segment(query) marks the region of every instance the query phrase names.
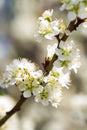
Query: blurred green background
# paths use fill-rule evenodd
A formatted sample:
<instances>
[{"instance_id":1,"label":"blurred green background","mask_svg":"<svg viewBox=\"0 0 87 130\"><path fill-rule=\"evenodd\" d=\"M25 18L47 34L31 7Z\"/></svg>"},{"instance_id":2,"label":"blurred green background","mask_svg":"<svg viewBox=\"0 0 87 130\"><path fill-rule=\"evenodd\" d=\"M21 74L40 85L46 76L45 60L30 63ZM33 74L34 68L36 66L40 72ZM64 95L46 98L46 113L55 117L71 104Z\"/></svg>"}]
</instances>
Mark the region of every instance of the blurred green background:
<instances>
[{"instance_id":1,"label":"blurred green background","mask_svg":"<svg viewBox=\"0 0 87 130\"><path fill-rule=\"evenodd\" d=\"M22 57L31 59L35 62L39 64L42 69L42 63L43 63L47 52L46 51L46 46L49 44L53 44L45 39L42 43L38 43L34 37L34 34L37 28L37 20L39 16L41 16L42 12L47 9L54 9L54 18L61 18L65 19L65 23L68 24L67 17L67 12L59 12L60 3L59 0L6 0L0 0L0 72L2 73L4 70L6 65L10 63L14 58ZM71 33L73 34L69 37L74 39L77 45L80 49L81 56L81 60L82 64L76 76L73 72L71 75L71 85L69 90L64 89L63 97L63 101L62 101L60 106L56 109L49 106L45 107L40 104L35 103L32 98L29 98L25 104L23 105L22 110L18 113L19 123L19 130L78 130L76 129L83 130L87 130L87 27L86 29L81 26L79 26L78 31ZM15 88L10 88L4 92L11 97L16 101L18 100L20 96L20 92L14 87Z\"/></svg>"}]
</instances>

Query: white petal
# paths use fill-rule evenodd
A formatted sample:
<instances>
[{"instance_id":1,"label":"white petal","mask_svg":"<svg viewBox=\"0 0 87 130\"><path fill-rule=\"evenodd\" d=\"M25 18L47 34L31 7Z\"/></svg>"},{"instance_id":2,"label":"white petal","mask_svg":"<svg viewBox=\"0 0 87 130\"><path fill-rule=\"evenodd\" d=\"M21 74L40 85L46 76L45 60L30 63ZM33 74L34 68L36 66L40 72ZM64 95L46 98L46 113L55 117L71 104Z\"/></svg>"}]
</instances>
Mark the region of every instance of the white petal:
<instances>
[{"instance_id":1,"label":"white petal","mask_svg":"<svg viewBox=\"0 0 87 130\"><path fill-rule=\"evenodd\" d=\"M23 94L24 97L27 98L31 96L31 93L28 91L24 91Z\"/></svg>"},{"instance_id":2,"label":"white petal","mask_svg":"<svg viewBox=\"0 0 87 130\"><path fill-rule=\"evenodd\" d=\"M85 28L87 28L87 22L85 22L81 25Z\"/></svg>"},{"instance_id":3,"label":"white petal","mask_svg":"<svg viewBox=\"0 0 87 130\"><path fill-rule=\"evenodd\" d=\"M76 14L75 13L71 11L71 12L68 13L68 20L71 21L75 20L76 18Z\"/></svg>"}]
</instances>

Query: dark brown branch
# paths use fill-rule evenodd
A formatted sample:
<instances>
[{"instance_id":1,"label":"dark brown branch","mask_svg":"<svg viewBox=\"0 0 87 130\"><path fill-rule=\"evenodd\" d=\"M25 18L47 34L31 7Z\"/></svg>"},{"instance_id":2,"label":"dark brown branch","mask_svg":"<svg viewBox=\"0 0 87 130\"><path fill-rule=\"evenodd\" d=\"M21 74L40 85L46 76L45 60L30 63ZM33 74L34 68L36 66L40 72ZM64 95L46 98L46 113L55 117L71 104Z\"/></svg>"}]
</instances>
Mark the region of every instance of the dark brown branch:
<instances>
[{"instance_id":1,"label":"dark brown branch","mask_svg":"<svg viewBox=\"0 0 87 130\"><path fill-rule=\"evenodd\" d=\"M50 62L48 59L45 59L45 63L43 63L43 66L45 71L45 75L47 75L49 73L49 69L50 71L53 66L54 61L59 57L55 54Z\"/></svg>"},{"instance_id":2,"label":"dark brown branch","mask_svg":"<svg viewBox=\"0 0 87 130\"><path fill-rule=\"evenodd\" d=\"M43 62L43 65L46 75L49 73L53 66L53 62L57 60L58 56L55 54L50 62L49 59L46 59L44 64ZM70 23L67 28L67 30L69 30L71 32L77 29L79 25L85 21L85 19L76 18L78 19L71 22ZM59 37L59 34L55 36L58 42L59 43L61 42L59 41L66 41L69 36L69 34L68 36L65 32L62 38ZM59 44L58 45L59 48Z\"/></svg>"},{"instance_id":3,"label":"dark brown branch","mask_svg":"<svg viewBox=\"0 0 87 130\"><path fill-rule=\"evenodd\" d=\"M78 19L71 22L70 23L67 28L67 30L69 30L71 32L76 30L79 26L79 25L85 21L85 19L76 18ZM66 35L66 32L60 40L65 41L66 41L69 36L70 35Z\"/></svg>"},{"instance_id":4,"label":"dark brown branch","mask_svg":"<svg viewBox=\"0 0 87 130\"><path fill-rule=\"evenodd\" d=\"M14 114L19 111L20 111L21 106L25 101L27 98L25 98L24 99L23 94L15 106L11 111L5 113L7 114L0 120L0 128L3 124L4 125L5 122Z\"/></svg>"}]
</instances>

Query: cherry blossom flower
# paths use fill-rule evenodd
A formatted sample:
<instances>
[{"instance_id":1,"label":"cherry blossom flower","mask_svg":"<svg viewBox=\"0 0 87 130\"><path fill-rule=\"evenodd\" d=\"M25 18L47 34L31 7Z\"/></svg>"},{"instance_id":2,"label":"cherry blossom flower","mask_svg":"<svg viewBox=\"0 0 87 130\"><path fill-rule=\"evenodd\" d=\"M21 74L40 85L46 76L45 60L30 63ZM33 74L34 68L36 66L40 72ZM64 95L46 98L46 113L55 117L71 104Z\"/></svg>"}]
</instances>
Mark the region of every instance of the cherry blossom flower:
<instances>
[{"instance_id":1,"label":"cherry blossom flower","mask_svg":"<svg viewBox=\"0 0 87 130\"><path fill-rule=\"evenodd\" d=\"M73 21L74 20L78 17L82 19L87 18L87 0L62 0L64 1L60 0L63 4L60 8L61 11L66 10L68 11L68 19L69 21Z\"/></svg>"},{"instance_id":2,"label":"cherry blossom flower","mask_svg":"<svg viewBox=\"0 0 87 130\"><path fill-rule=\"evenodd\" d=\"M55 38L55 36L61 33L64 33L66 29L66 27L62 19L57 20L59 19L52 20L52 18L53 10L49 11L51 10L46 10L42 15L42 17L39 17L38 22L39 28L37 32L35 33L35 37L36 37L38 41L40 41L44 38L48 39L49 40L53 40L51 39Z\"/></svg>"},{"instance_id":3,"label":"cherry blossom flower","mask_svg":"<svg viewBox=\"0 0 87 130\"><path fill-rule=\"evenodd\" d=\"M77 72L77 68L79 68L81 64L80 61L80 56L79 52L80 50L75 47L75 44L73 40L72 40L68 43L64 43L62 40L60 43L60 48L57 48L56 51L57 56L58 54L58 59L54 62L54 66L59 67L57 68L61 68L62 67L64 72L66 73L67 72L73 69L76 74Z\"/></svg>"},{"instance_id":4,"label":"cherry blossom flower","mask_svg":"<svg viewBox=\"0 0 87 130\"><path fill-rule=\"evenodd\" d=\"M56 43L52 44L54 45L48 45L47 48L47 59L48 57L50 61L52 59L54 54L55 54L55 50L56 50L58 44Z\"/></svg>"},{"instance_id":5,"label":"cherry blossom flower","mask_svg":"<svg viewBox=\"0 0 87 130\"><path fill-rule=\"evenodd\" d=\"M18 87L20 91L24 91L23 92L24 97L30 97L33 93L35 96L36 91L38 93L41 91L42 87L40 84L41 84L43 78L43 74L42 70L37 69L40 68L35 64L30 61L27 61L29 60L22 58L24 59L19 59L21 60L17 59L13 60L13 62L9 65L6 67L6 72L4 74L2 80L1 78L1 83L0 83L3 88L5 88L11 86L16 85L16 87Z\"/></svg>"}]
</instances>

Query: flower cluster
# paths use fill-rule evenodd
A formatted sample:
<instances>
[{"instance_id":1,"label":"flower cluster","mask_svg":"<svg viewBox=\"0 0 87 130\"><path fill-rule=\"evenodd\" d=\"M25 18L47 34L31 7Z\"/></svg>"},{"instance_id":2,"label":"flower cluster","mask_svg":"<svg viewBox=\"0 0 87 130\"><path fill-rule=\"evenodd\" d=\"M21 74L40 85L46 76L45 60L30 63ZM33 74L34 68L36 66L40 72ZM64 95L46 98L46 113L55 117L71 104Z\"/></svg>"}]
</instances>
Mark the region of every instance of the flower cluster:
<instances>
[{"instance_id":1,"label":"flower cluster","mask_svg":"<svg viewBox=\"0 0 87 130\"><path fill-rule=\"evenodd\" d=\"M64 33L66 29L66 27L62 19L57 20L59 19L52 20L53 10L53 8L50 12L50 10L46 10L42 15L42 17L39 17L38 22L39 28L36 34L34 35L37 37L38 41L41 41L43 37L44 38L51 40L57 35L61 33Z\"/></svg>"},{"instance_id":2,"label":"flower cluster","mask_svg":"<svg viewBox=\"0 0 87 130\"><path fill-rule=\"evenodd\" d=\"M73 21L74 20L78 17L82 19L87 18L87 0L60 0L63 4L60 8L61 11L66 10L68 10L68 17L69 21Z\"/></svg>"},{"instance_id":3,"label":"flower cluster","mask_svg":"<svg viewBox=\"0 0 87 130\"><path fill-rule=\"evenodd\" d=\"M40 92L42 88L42 86L40 85L42 81L43 76L43 72L37 68L39 67L37 66L33 63L31 61L27 61L29 60L22 58L24 59L16 60L18 59L13 60L13 62L9 65L6 67L6 71L3 75L3 79L1 81L1 83L0 83L3 88L6 88L10 86L16 85L20 90L21 91L23 92L24 97L29 97L33 94L34 96L35 94Z\"/></svg>"},{"instance_id":4,"label":"flower cluster","mask_svg":"<svg viewBox=\"0 0 87 130\"><path fill-rule=\"evenodd\" d=\"M52 45L48 45L47 48L47 57L49 60L50 61L51 61L55 53L55 51L58 45L59 44L55 43Z\"/></svg>"},{"instance_id":5,"label":"flower cluster","mask_svg":"<svg viewBox=\"0 0 87 130\"><path fill-rule=\"evenodd\" d=\"M81 67L80 66L80 56L79 52L80 50L76 48L75 44L73 40L69 41L71 42L65 42L61 41L60 44L59 48L56 49L56 54L58 57L58 58L54 63L55 66L59 68L63 67L61 68L63 68L63 72L66 73L71 70L73 69L76 74L77 72L77 68Z\"/></svg>"},{"instance_id":6,"label":"flower cluster","mask_svg":"<svg viewBox=\"0 0 87 130\"><path fill-rule=\"evenodd\" d=\"M51 106L57 107L59 105L62 98L63 88L64 87L68 88L69 84L70 84L69 73L65 74L63 73L62 68L58 68L54 66L53 67L49 74L46 76L44 78L45 87L44 87L43 91L36 96L35 99L36 102L40 102L45 105L48 105L50 103L53 105Z\"/></svg>"},{"instance_id":7,"label":"flower cluster","mask_svg":"<svg viewBox=\"0 0 87 130\"><path fill-rule=\"evenodd\" d=\"M56 61L54 61L52 69L50 70L48 75L46 76L44 76L42 86L43 84L43 88L41 92L35 96L35 100L36 102L40 102L44 105L48 105L50 102L52 105L52 106L56 107L60 104L61 98L62 100L63 87L68 88L69 88L70 82L70 71L73 69L76 74L77 72L77 70L80 66L80 58L79 49L77 49L73 40L72 40L68 42L67 41L65 42L61 41L52 45L48 45L47 48L47 60L51 62L51 59L52 61L54 55L58 56L57 57ZM53 21L52 18L53 10L46 10L42 15L42 17L39 17L39 29L37 33L37 37L41 38L39 39L45 38L51 40L56 36L58 36L67 32L67 28L65 26L63 22L63 20L57 20L57 19Z\"/></svg>"},{"instance_id":8,"label":"flower cluster","mask_svg":"<svg viewBox=\"0 0 87 130\"><path fill-rule=\"evenodd\" d=\"M69 88L70 82L70 74L71 70L74 70L75 73L77 73L77 70L80 66L80 58L79 49L77 49L73 40L64 42L61 39L57 42L59 43L55 43L52 45L48 45L47 48L47 59L48 63L52 61L52 66L48 74L46 74L41 70L39 69L38 65L37 65L29 60L25 59L26 58L21 59L17 59L13 60L13 62L6 67L6 70L1 79L0 84L1 87L6 88L10 86L14 86L14 85L22 92L24 97L27 98L33 95L36 102L40 102L44 105L48 105L49 103L53 106L56 107L59 105L62 98L63 88ZM38 37L41 39L44 38L51 40L55 37L60 36L61 33L62 35L62 36L66 33L67 29L63 22L63 20L56 20L58 19L52 20L52 18L53 10L46 10L42 15L42 17L39 17L39 29L36 35ZM66 0L61 8L61 9L65 9L66 8L71 11L72 10L77 16L78 12L78 9L76 13L74 10L75 6L79 5L80 6L84 5L84 9L86 4L85 0L84 1L77 0L75 4L75 0ZM56 58L57 59L53 60L53 56L55 56L56 54Z\"/></svg>"},{"instance_id":9,"label":"flower cluster","mask_svg":"<svg viewBox=\"0 0 87 130\"><path fill-rule=\"evenodd\" d=\"M50 72L48 76L44 76L42 70L40 70L38 66L34 63L23 58L24 59L15 59L11 64L7 65L6 70L2 77L0 84L1 87L6 88L10 86L14 86L15 85L23 94L25 98L27 98L33 95L35 97L35 101L37 102L41 101L42 103L42 104L46 105L50 102L52 105L53 106L58 107L56 106L60 103L62 95L61 86L61 81L58 81L57 76L60 77L62 76L60 71L57 71L57 73L55 69L54 69Z\"/></svg>"}]
</instances>

